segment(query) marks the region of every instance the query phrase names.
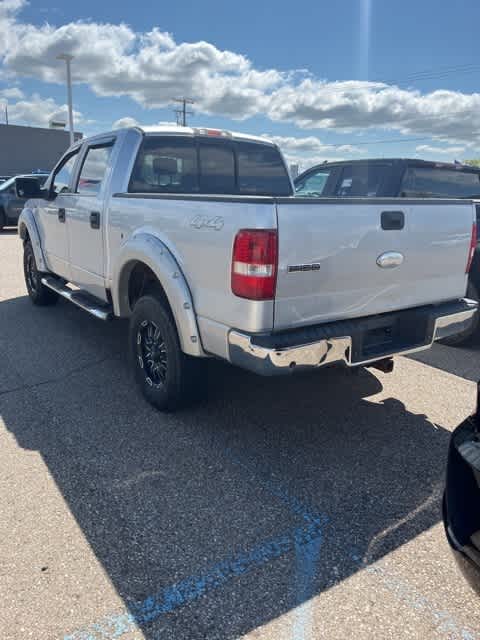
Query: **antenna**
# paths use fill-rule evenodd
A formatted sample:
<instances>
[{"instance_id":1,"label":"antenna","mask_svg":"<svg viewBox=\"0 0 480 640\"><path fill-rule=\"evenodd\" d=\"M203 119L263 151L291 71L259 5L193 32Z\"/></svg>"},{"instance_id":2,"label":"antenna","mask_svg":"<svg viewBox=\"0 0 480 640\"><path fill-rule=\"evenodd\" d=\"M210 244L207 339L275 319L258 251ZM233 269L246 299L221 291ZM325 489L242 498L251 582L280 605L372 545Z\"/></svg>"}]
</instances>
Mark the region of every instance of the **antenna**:
<instances>
[{"instance_id":1,"label":"antenna","mask_svg":"<svg viewBox=\"0 0 480 640\"><path fill-rule=\"evenodd\" d=\"M183 106L179 109L175 109L174 111L176 115L176 119L177 125L183 126L187 126L187 115L193 115L193 112L187 110L187 104L194 104L194 100L190 98L186 97L179 98L174 98L173 101L179 103Z\"/></svg>"}]
</instances>

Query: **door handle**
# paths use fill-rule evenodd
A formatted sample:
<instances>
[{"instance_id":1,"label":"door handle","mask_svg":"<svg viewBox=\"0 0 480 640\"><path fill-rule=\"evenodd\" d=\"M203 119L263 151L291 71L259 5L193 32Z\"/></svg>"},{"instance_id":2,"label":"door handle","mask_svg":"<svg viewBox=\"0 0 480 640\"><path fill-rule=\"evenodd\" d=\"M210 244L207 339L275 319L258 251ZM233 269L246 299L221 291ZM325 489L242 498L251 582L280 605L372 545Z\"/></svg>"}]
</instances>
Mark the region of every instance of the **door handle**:
<instances>
[{"instance_id":1,"label":"door handle","mask_svg":"<svg viewBox=\"0 0 480 640\"><path fill-rule=\"evenodd\" d=\"M66 213L65 208L59 208L58 211L58 218L59 222L65 223L66 215Z\"/></svg>"},{"instance_id":2,"label":"door handle","mask_svg":"<svg viewBox=\"0 0 480 640\"><path fill-rule=\"evenodd\" d=\"M98 212L91 212L90 215L90 224L91 228L95 229L99 229L100 227L100 213Z\"/></svg>"},{"instance_id":3,"label":"door handle","mask_svg":"<svg viewBox=\"0 0 480 640\"><path fill-rule=\"evenodd\" d=\"M381 214L381 228L384 230L402 230L405 225L405 217L403 211L383 211Z\"/></svg>"}]
</instances>

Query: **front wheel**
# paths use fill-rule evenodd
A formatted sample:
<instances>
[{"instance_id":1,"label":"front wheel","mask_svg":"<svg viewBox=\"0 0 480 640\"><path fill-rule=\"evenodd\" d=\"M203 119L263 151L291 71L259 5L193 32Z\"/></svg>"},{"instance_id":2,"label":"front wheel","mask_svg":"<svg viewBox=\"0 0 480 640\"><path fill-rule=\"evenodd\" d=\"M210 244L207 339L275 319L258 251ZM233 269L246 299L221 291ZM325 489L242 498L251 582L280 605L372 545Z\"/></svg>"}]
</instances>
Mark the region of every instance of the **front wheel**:
<instances>
[{"instance_id":1,"label":"front wheel","mask_svg":"<svg viewBox=\"0 0 480 640\"><path fill-rule=\"evenodd\" d=\"M24 254L23 258L24 276L28 294L31 300L36 305L41 306L54 305L58 300L58 294L41 283L41 274L37 269L33 248L29 240L24 244Z\"/></svg>"},{"instance_id":2,"label":"front wheel","mask_svg":"<svg viewBox=\"0 0 480 640\"><path fill-rule=\"evenodd\" d=\"M476 336L479 329L480 321L480 312L477 311L466 329L458 334L447 337L439 341L442 344L450 346L459 346L468 345L474 338ZM473 282L469 281L466 296L468 298L480 302L480 298L479 293Z\"/></svg>"},{"instance_id":3,"label":"front wheel","mask_svg":"<svg viewBox=\"0 0 480 640\"><path fill-rule=\"evenodd\" d=\"M203 370L204 363L201 358L190 357L182 352L174 320L164 304L154 295L145 295L136 302L130 321L129 335L130 355L136 381L144 397L159 410L166 411L173 411L189 404L201 395L205 378Z\"/></svg>"}]
</instances>

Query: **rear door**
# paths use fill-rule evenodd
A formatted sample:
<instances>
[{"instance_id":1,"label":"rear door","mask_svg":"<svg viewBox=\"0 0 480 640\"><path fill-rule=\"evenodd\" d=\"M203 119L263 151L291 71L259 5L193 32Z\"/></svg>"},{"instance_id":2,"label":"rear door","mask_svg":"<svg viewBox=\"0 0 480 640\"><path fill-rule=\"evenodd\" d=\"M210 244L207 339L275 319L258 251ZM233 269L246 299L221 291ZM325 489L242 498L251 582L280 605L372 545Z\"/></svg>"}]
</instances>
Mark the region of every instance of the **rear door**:
<instances>
[{"instance_id":1,"label":"rear door","mask_svg":"<svg viewBox=\"0 0 480 640\"><path fill-rule=\"evenodd\" d=\"M115 139L111 137L104 140L99 140L85 147L76 178L76 183L71 206L67 220L67 227L70 253L71 281L81 288L101 298L105 298L104 228L105 198L107 191L111 169L112 152L114 147Z\"/></svg>"},{"instance_id":2,"label":"rear door","mask_svg":"<svg viewBox=\"0 0 480 640\"><path fill-rule=\"evenodd\" d=\"M275 310L275 328L279 329L347 318L359 317L460 298L466 291L466 266L474 213L473 204L459 201L384 199L342 199L308 200L294 198L279 200L277 206L279 237L279 266Z\"/></svg>"}]
</instances>

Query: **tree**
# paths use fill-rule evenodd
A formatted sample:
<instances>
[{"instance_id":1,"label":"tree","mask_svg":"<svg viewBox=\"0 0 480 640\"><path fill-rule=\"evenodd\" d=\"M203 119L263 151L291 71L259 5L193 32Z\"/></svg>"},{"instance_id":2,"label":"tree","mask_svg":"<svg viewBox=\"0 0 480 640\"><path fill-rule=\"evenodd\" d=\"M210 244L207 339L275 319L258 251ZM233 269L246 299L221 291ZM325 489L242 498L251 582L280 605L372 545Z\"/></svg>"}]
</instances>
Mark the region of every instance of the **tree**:
<instances>
[{"instance_id":1,"label":"tree","mask_svg":"<svg viewBox=\"0 0 480 640\"><path fill-rule=\"evenodd\" d=\"M469 160L465 160L464 163L465 164L476 167L480 167L480 159L471 159Z\"/></svg>"}]
</instances>

